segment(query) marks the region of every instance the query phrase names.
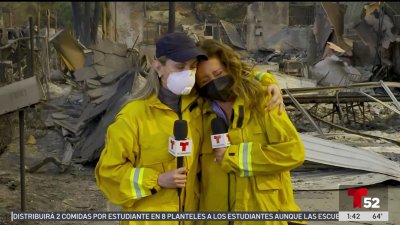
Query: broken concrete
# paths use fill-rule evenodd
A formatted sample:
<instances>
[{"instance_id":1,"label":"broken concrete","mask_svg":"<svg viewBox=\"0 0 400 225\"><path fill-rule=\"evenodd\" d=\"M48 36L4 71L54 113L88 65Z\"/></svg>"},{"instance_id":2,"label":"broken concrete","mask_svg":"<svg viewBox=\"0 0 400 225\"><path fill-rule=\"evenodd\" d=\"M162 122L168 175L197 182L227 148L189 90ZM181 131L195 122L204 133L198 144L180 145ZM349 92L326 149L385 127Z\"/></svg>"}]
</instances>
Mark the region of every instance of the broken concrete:
<instances>
[{"instance_id":1,"label":"broken concrete","mask_svg":"<svg viewBox=\"0 0 400 225\"><path fill-rule=\"evenodd\" d=\"M85 145L89 135L98 127L98 123L105 114L106 116L109 107L124 96L129 94L132 89L134 79L136 75L135 69L131 69L134 60L138 60L134 54L127 58L127 46L123 44L116 44L110 41L101 41L96 45L90 47L94 50L88 49L85 54L85 57L92 57L93 63L88 63L88 65L76 71L70 79L77 84L72 95L70 94L63 106L69 110L52 114L52 122L61 128L64 137L70 147L65 150L65 158L68 154L68 158L74 157L86 161L95 159L93 153L101 150L96 148L90 148L90 153L80 148ZM99 145L95 145L99 148L104 144L103 139L99 140L99 136L96 136Z\"/></svg>"},{"instance_id":2,"label":"broken concrete","mask_svg":"<svg viewBox=\"0 0 400 225\"><path fill-rule=\"evenodd\" d=\"M242 49L246 49L246 48L243 42L239 33L236 28L233 24L223 20L220 20L220 24L221 24L223 29L226 33L231 44L232 45L238 48Z\"/></svg>"},{"instance_id":3,"label":"broken concrete","mask_svg":"<svg viewBox=\"0 0 400 225\"><path fill-rule=\"evenodd\" d=\"M341 5L336 3L328 2L321 2L321 5L323 9L326 14L326 17L330 24L334 34L332 41L345 51L349 51L351 50L351 46L349 46L346 42L343 37L344 31L344 16L346 9Z\"/></svg>"},{"instance_id":4,"label":"broken concrete","mask_svg":"<svg viewBox=\"0 0 400 225\"><path fill-rule=\"evenodd\" d=\"M265 3L254 2L248 6L246 19L247 19L246 48L253 53L262 55L260 53L266 49L273 49L280 52L284 55L290 55L287 59L292 57L301 58L303 62L307 62L311 64L315 62L317 58L316 44L313 32L313 27L310 25L305 25L297 26L289 25L289 11L291 8L289 2L280 2L275 3L271 2Z\"/></svg>"},{"instance_id":5,"label":"broken concrete","mask_svg":"<svg viewBox=\"0 0 400 225\"><path fill-rule=\"evenodd\" d=\"M326 86L332 86L345 85L350 84L354 82L359 82L363 79L360 72L355 68L349 65L333 54L332 56L326 58L322 61L319 62L314 66L310 68L310 78L315 79L319 85Z\"/></svg>"},{"instance_id":6,"label":"broken concrete","mask_svg":"<svg viewBox=\"0 0 400 225\"><path fill-rule=\"evenodd\" d=\"M352 55L353 64L358 66L367 67L373 65L376 53L376 49L370 46L365 44L362 40L357 40L353 42L353 57Z\"/></svg>"},{"instance_id":7,"label":"broken concrete","mask_svg":"<svg viewBox=\"0 0 400 225\"><path fill-rule=\"evenodd\" d=\"M105 85L113 83L114 81L118 79L125 74L127 70L123 68L120 69L115 71L109 74L100 80L101 85L102 84L107 84Z\"/></svg>"},{"instance_id":8,"label":"broken concrete","mask_svg":"<svg viewBox=\"0 0 400 225\"><path fill-rule=\"evenodd\" d=\"M86 80L88 85L93 85L94 87L98 87L102 85L102 83L100 81L92 79L88 79Z\"/></svg>"},{"instance_id":9,"label":"broken concrete","mask_svg":"<svg viewBox=\"0 0 400 225\"><path fill-rule=\"evenodd\" d=\"M99 76L98 75L96 71L93 67L84 67L80 69L73 73L74 76L76 81L82 81L95 78Z\"/></svg>"},{"instance_id":10,"label":"broken concrete","mask_svg":"<svg viewBox=\"0 0 400 225\"><path fill-rule=\"evenodd\" d=\"M115 71L115 69L101 65L94 65L93 67L96 71L99 76L104 77L108 74L109 74Z\"/></svg>"},{"instance_id":11,"label":"broken concrete","mask_svg":"<svg viewBox=\"0 0 400 225\"><path fill-rule=\"evenodd\" d=\"M114 54L121 57L126 57L127 53L127 47L125 44L115 43L109 40L103 40L101 41L95 45L90 46L91 49L95 50L95 52L99 52L105 54ZM97 56L101 58L101 54L97 53Z\"/></svg>"},{"instance_id":12,"label":"broken concrete","mask_svg":"<svg viewBox=\"0 0 400 225\"><path fill-rule=\"evenodd\" d=\"M100 63L104 61L105 55L104 53L99 51L93 50L94 56L93 55L94 59L93 57L93 63L96 64L100 62Z\"/></svg>"},{"instance_id":13,"label":"broken concrete","mask_svg":"<svg viewBox=\"0 0 400 225\"><path fill-rule=\"evenodd\" d=\"M106 54L104 59L103 64L98 64L101 65L106 66L115 70L128 70L129 66L129 62L128 62L126 57L122 57L112 54Z\"/></svg>"},{"instance_id":14,"label":"broken concrete","mask_svg":"<svg viewBox=\"0 0 400 225\"><path fill-rule=\"evenodd\" d=\"M90 90L87 91L87 93L91 99L95 99L106 94L111 91L111 86L105 86L107 87L102 87Z\"/></svg>"},{"instance_id":15,"label":"broken concrete","mask_svg":"<svg viewBox=\"0 0 400 225\"><path fill-rule=\"evenodd\" d=\"M284 28L288 26L289 20L289 2L254 2L248 6L247 11L247 35L246 37L247 49L251 51L255 51L261 48L269 48L266 44L271 37L282 30Z\"/></svg>"}]
</instances>

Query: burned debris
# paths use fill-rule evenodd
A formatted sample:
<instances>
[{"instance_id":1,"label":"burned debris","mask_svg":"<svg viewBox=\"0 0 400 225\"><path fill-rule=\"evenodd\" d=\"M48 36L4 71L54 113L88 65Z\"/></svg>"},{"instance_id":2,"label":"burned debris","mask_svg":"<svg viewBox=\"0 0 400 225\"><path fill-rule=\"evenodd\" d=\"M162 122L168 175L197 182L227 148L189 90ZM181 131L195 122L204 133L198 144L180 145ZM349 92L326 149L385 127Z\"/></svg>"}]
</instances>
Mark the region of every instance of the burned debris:
<instances>
[{"instance_id":1,"label":"burned debris","mask_svg":"<svg viewBox=\"0 0 400 225\"><path fill-rule=\"evenodd\" d=\"M217 39L229 45L236 50L243 60L253 64L256 71L273 73L283 91L286 110L299 131L306 146L307 161L303 167L294 172L294 188L300 190L320 189L324 190L334 188L335 182L347 182L363 178L366 184L372 184L391 179L399 181L399 151L400 139L390 134L398 134L400 127L393 123L400 114L400 82L400 20L400 11L391 3L377 3L291 2L254 2L247 5L246 17L239 23L225 19L209 20L205 16L200 19L184 17L192 11L176 14L176 28L186 33L197 41L205 39ZM115 38L106 35L91 43L92 35L79 38L66 30L49 31L44 35L38 35L34 61L28 54L27 28L8 29L1 38L0 54L0 102L3 94L10 90L1 86L5 83L13 85L22 76L30 83L28 63L35 61L35 75L42 86L42 93L26 90L33 99L42 94L49 98L39 104L49 112L44 119L47 128L59 131L63 140L62 156L57 157L49 156L29 166L27 172L35 172L48 163L55 163L63 173L71 163L84 163L96 162L103 148L108 125L112 123L117 113L139 88L138 80L144 80L148 71L147 58L143 54L153 59L154 41L166 31L166 11L148 11L141 15L117 15L126 18L138 16L137 21L125 21L136 26L132 29L121 30L117 37L116 29L124 25L114 24ZM383 144L396 150L382 154L352 141L356 138L366 140L372 146ZM59 62L45 62L42 58L60 59ZM113 11L129 4L111 5ZM0 107L0 115L8 111L7 107ZM376 167L367 167L373 161L380 164ZM350 140L344 144L338 145L343 139ZM56 67L51 64L62 64L62 68ZM332 182L320 183L331 178ZM396 155L388 160L390 154Z\"/></svg>"},{"instance_id":2,"label":"burned debris","mask_svg":"<svg viewBox=\"0 0 400 225\"><path fill-rule=\"evenodd\" d=\"M100 151L104 144L104 139L107 126L102 125L103 123L110 124L124 103L123 98L131 92L136 73L134 62L139 55L132 54L128 58L128 48L124 45L105 40L87 48L83 48L75 39L61 31L53 37L51 41L55 46L64 61L66 65L70 65L69 72L65 78L74 84L69 97L62 106L67 109L62 112L52 113L52 119L56 125L60 126L66 142L70 144L69 148L73 153L69 153L69 161L73 158L82 162L92 161L98 157ZM65 154L70 150L67 147Z\"/></svg>"},{"instance_id":3,"label":"burned debris","mask_svg":"<svg viewBox=\"0 0 400 225\"><path fill-rule=\"evenodd\" d=\"M306 162L303 167L293 173L294 179L294 188L300 190L310 190L314 188L322 190L334 188L330 183L320 183L321 180L332 179L336 182L350 183L362 177L369 177L362 185L377 183L387 180L399 180L399 158L394 158L396 162L392 162L386 157L392 153L399 154L397 149L383 156L379 152L375 157L358 158L350 168L339 163L355 159L349 155L350 146L330 142L322 139L331 139L330 133L339 131L365 138L377 146L383 143L398 149L400 140L394 136L387 137L386 133L399 133L398 127L388 121L399 117L398 102L400 98L399 84L392 81L399 81L400 75L395 67L398 63L397 52L398 32L396 27L397 13L389 3L339 3L324 2L302 5L301 11L307 5L315 16L313 22L306 23L302 20L302 25L293 26L293 18L285 19L291 14L294 18L297 5L289 3L271 3L267 5L252 2L248 11L248 31L253 32L252 38L246 38L248 50L253 50L253 61L257 70L274 74L284 91L284 100L292 120L299 131L311 134L317 138L302 134L302 139L306 147ZM398 171L390 175L380 171L372 171L368 168L353 167L367 158L374 161L380 158L395 167L387 171ZM343 150L343 159L332 159L332 163L326 162L327 156L323 157L325 150L334 156ZM287 41L296 38L300 32L308 43ZM282 11L279 15L256 13L260 10L271 11ZM378 107L387 119L377 119L375 111ZM368 150L362 149L352 149L361 153ZM360 17L348 14L358 12ZM355 147L359 147L354 142L348 142ZM314 157L321 157L322 161L318 161ZM271 15L278 17L272 20ZM311 170L315 173L307 175ZM322 151L315 153L315 149Z\"/></svg>"}]
</instances>

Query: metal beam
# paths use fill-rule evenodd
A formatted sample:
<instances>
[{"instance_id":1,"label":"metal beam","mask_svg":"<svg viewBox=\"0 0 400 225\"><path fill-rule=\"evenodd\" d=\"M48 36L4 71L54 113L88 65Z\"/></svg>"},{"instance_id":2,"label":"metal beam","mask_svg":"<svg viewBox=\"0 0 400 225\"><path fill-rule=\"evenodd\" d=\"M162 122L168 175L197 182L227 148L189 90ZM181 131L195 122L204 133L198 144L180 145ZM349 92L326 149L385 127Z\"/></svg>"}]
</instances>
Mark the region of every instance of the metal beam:
<instances>
[{"instance_id":1,"label":"metal beam","mask_svg":"<svg viewBox=\"0 0 400 225\"><path fill-rule=\"evenodd\" d=\"M369 98L377 102L378 103L379 103L383 106L400 115L400 111L395 108L394 108L378 99L362 91L359 91L360 93Z\"/></svg>"},{"instance_id":2,"label":"metal beam","mask_svg":"<svg viewBox=\"0 0 400 225\"><path fill-rule=\"evenodd\" d=\"M399 103L394 95L386 84L381 80L380 79L380 83L381 85L392 100L394 104L397 108L399 111L400 109L400 103Z\"/></svg>"},{"instance_id":3,"label":"metal beam","mask_svg":"<svg viewBox=\"0 0 400 225\"><path fill-rule=\"evenodd\" d=\"M380 82L365 82L363 83L356 83L343 86L323 87L300 88L293 88L287 89L293 94L298 93L302 93L315 92L325 90L338 90L342 89L359 88L375 88L380 87L382 86ZM385 82L385 84L389 87L395 87L400 88L400 83L398 82Z\"/></svg>"},{"instance_id":4,"label":"metal beam","mask_svg":"<svg viewBox=\"0 0 400 225\"><path fill-rule=\"evenodd\" d=\"M319 134L323 135L324 134L320 127L319 127L308 113L301 105L292 95L288 89L284 89L285 91L288 95L297 108L302 112L313 125L319 133Z\"/></svg>"},{"instance_id":5,"label":"metal beam","mask_svg":"<svg viewBox=\"0 0 400 225\"><path fill-rule=\"evenodd\" d=\"M332 104L337 102L336 96L316 95L293 95L296 97L297 101L303 104L325 103L328 104L328 103ZM342 93L339 97L340 99L340 103L361 102L373 102L376 100L370 100L372 99L362 94L358 91L354 94L350 95L346 94L351 92ZM383 102L391 102L392 100L389 96L385 95L384 96L380 95L370 95L372 96L376 99L378 99ZM292 104L291 98L288 96L283 96L284 103L289 105ZM396 96L396 98L400 100L400 96Z\"/></svg>"}]
</instances>

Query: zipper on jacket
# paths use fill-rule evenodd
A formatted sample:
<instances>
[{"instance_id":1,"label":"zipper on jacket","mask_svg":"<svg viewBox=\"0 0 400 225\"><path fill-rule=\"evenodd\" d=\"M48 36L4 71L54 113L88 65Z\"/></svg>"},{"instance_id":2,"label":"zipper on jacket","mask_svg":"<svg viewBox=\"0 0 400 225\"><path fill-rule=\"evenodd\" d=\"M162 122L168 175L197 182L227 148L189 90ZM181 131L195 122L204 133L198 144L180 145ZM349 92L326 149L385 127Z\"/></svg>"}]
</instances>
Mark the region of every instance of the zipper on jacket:
<instances>
[{"instance_id":1,"label":"zipper on jacket","mask_svg":"<svg viewBox=\"0 0 400 225\"><path fill-rule=\"evenodd\" d=\"M230 206L230 174L229 173L227 174L228 178L228 212L230 212L231 211Z\"/></svg>"},{"instance_id":2,"label":"zipper on jacket","mask_svg":"<svg viewBox=\"0 0 400 225\"><path fill-rule=\"evenodd\" d=\"M177 115L178 113L179 120L182 120L182 110L181 112L182 108L182 97L180 97L179 100L178 106L178 110Z\"/></svg>"},{"instance_id":3,"label":"zipper on jacket","mask_svg":"<svg viewBox=\"0 0 400 225\"><path fill-rule=\"evenodd\" d=\"M230 199L231 193L230 195L231 190L230 179L230 173L228 173L228 212L232 211L231 210L231 204ZM233 221L229 221L228 224L231 225L233 224Z\"/></svg>"},{"instance_id":4,"label":"zipper on jacket","mask_svg":"<svg viewBox=\"0 0 400 225\"><path fill-rule=\"evenodd\" d=\"M178 187L177 191L178 193L178 208L179 206L178 212L182 212L183 210L184 204L185 203L180 201L182 200L181 197L182 191L186 193L187 192L183 189L185 188L181 188L181 190L180 191ZM178 112L177 112L179 120L182 120L182 114L181 109L182 101L182 97L179 98L178 108ZM178 221L178 225L179 225L183 224L181 222L183 221ZM183 198L183 202L185 199L186 198Z\"/></svg>"},{"instance_id":5,"label":"zipper on jacket","mask_svg":"<svg viewBox=\"0 0 400 225\"><path fill-rule=\"evenodd\" d=\"M178 190L179 211L179 212L183 212L184 211L184 207L186 196L186 186L181 190L184 192L183 197L183 199L181 199L181 195L180 195ZM178 110L178 112L177 112L179 120L182 120L182 95L179 99ZM188 159L184 158L184 165L187 165L187 160ZM181 224L182 221L179 221L178 224ZM196 105L197 103L197 98L195 101ZM193 107L194 109L197 105ZM191 110L190 111L191 113Z\"/></svg>"}]
</instances>

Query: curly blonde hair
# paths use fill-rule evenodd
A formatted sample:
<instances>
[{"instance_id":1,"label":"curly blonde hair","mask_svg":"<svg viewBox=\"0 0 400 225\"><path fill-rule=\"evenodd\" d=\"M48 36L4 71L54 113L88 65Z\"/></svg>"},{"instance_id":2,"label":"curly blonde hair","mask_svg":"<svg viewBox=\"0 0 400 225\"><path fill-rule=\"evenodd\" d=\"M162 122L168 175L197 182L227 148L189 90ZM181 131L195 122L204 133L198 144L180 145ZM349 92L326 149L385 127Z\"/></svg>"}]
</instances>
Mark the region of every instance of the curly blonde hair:
<instances>
[{"instance_id":1,"label":"curly blonde hair","mask_svg":"<svg viewBox=\"0 0 400 225\"><path fill-rule=\"evenodd\" d=\"M246 63L241 61L239 56L232 48L227 45L215 40L208 39L202 41L197 44L209 57L217 57L221 62L224 66L228 75L232 76L234 82L232 88L234 95L243 98L246 105L252 109L254 109L259 113L264 113L264 109L263 105L265 97L265 93L261 83L254 78L252 69L250 65Z\"/></svg>"}]
</instances>

